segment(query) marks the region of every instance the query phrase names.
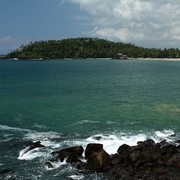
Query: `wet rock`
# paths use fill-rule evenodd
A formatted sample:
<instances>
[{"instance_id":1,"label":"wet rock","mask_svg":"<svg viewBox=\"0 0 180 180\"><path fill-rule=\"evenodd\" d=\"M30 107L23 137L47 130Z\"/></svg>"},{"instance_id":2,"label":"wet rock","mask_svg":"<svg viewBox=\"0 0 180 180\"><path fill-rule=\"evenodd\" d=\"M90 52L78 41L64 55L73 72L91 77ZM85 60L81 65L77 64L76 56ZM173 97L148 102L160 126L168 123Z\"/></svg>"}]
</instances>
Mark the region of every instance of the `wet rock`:
<instances>
[{"instance_id":1,"label":"wet rock","mask_svg":"<svg viewBox=\"0 0 180 180\"><path fill-rule=\"evenodd\" d=\"M151 139L149 139L145 141L140 141L136 143L139 144L135 147L140 149L147 150L148 149L149 150L154 148L155 144L155 142Z\"/></svg>"},{"instance_id":2,"label":"wet rock","mask_svg":"<svg viewBox=\"0 0 180 180\"><path fill-rule=\"evenodd\" d=\"M130 166L125 168L123 167L119 167L117 166L108 171L107 176L109 180L137 180L137 179L134 175L134 171L132 167Z\"/></svg>"},{"instance_id":3,"label":"wet rock","mask_svg":"<svg viewBox=\"0 0 180 180\"><path fill-rule=\"evenodd\" d=\"M14 176L14 174L10 169L0 169L0 179L4 180L8 179L12 178L10 179L16 179L12 177Z\"/></svg>"},{"instance_id":4,"label":"wet rock","mask_svg":"<svg viewBox=\"0 0 180 180\"><path fill-rule=\"evenodd\" d=\"M108 179L118 180L121 179L140 179L147 180L145 179L160 180L170 180L179 179L176 177L180 177L180 153L177 145L170 144L166 142L156 143L152 140L151 139L143 142L138 142L137 146L133 146L131 147L127 145L123 145L119 147L118 151L118 154L112 155L111 156L111 166L108 170L107 173ZM124 159L128 159L130 157L129 161L124 162Z\"/></svg>"},{"instance_id":5,"label":"wet rock","mask_svg":"<svg viewBox=\"0 0 180 180\"><path fill-rule=\"evenodd\" d=\"M176 141L174 142L180 145L180 140L178 140Z\"/></svg>"},{"instance_id":6,"label":"wet rock","mask_svg":"<svg viewBox=\"0 0 180 180\"><path fill-rule=\"evenodd\" d=\"M119 154L123 156L129 156L129 155L131 151L131 147L129 145L123 144L123 145L119 147L117 151L118 153Z\"/></svg>"},{"instance_id":7,"label":"wet rock","mask_svg":"<svg viewBox=\"0 0 180 180\"><path fill-rule=\"evenodd\" d=\"M45 163L45 165L47 168L48 169L54 168L53 167L53 166L51 162L49 161Z\"/></svg>"},{"instance_id":8,"label":"wet rock","mask_svg":"<svg viewBox=\"0 0 180 180\"><path fill-rule=\"evenodd\" d=\"M85 152L85 156L87 160L86 169L91 170L89 171L101 172L105 171L109 164L110 160L110 155L103 149L103 145L101 144L88 144L86 149Z\"/></svg>"},{"instance_id":9,"label":"wet rock","mask_svg":"<svg viewBox=\"0 0 180 180\"><path fill-rule=\"evenodd\" d=\"M93 152L97 152L103 150L103 145L102 144L92 143L93 144L88 144L85 151L85 155L86 159L92 158L91 157Z\"/></svg>"},{"instance_id":10,"label":"wet rock","mask_svg":"<svg viewBox=\"0 0 180 180\"><path fill-rule=\"evenodd\" d=\"M161 146L159 147L164 147L169 145L167 141L165 140L162 141L156 144L159 144Z\"/></svg>"},{"instance_id":11,"label":"wet rock","mask_svg":"<svg viewBox=\"0 0 180 180\"><path fill-rule=\"evenodd\" d=\"M102 139L102 136L95 136L94 139L99 141L100 140Z\"/></svg>"},{"instance_id":12,"label":"wet rock","mask_svg":"<svg viewBox=\"0 0 180 180\"><path fill-rule=\"evenodd\" d=\"M131 162L130 153L131 155L132 149L129 145L124 144L120 146L117 151L119 155L122 159L122 163L125 165L126 164L130 164Z\"/></svg>"},{"instance_id":13,"label":"wet rock","mask_svg":"<svg viewBox=\"0 0 180 180\"><path fill-rule=\"evenodd\" d=\"M113 154L115 155L111 155L110 158L110 164L111 166L123 164L124 162L124 158L118 154Z\"/></svg>"},{"instance_id":14,"label":"wet rock","mask_svg":"<svg viewBox=\"0 0 180 180\"><path fill-rule=\"evenodd\" d=\"M36 148L42 148L46 146L42 145L40 141L35 141L37 142L32 142L27 149L23 154L27 153L27 152Z\"/></svg>"},{"instance_id":15,"label":"wet rock","mask_svg":"<svg viewBox=\"0 0 180 180\"><path fill-rule=\"evenodd\" d=\"M82 155L84 151L83 147L81 146L75 146L77 147L72 147L60 150L61 151L56 151L52 152L53 155L57 154L57 157L62 163L66 157L68 162L69 163L77 162L78 161L78 157L82 156Z\"/></svg>"},{"instance_id":16,"label":"wet rock","mask_svg":"<svg viewBox=\"0 0 180 180\"><path fill-rule=\"evenodd\" d=\"M62 161L66 158L66 162L76 165L77 169L82 173L94 172L103 173L107 179L112 180L146 180L148 179L153 180L179 180L180 174L180 152L178 142L174 144L170 144L165 141L164 142L156 143L150 139L143 142L138 142L137 146L131 146L124 144L119 147L116 154L110 155L103 149L103 145L97 143L88 144L85 150L85 157L87 162L80 161L80 157L81 157L84 150L81 146L74 147L65 149L58 151L51 153L57 156L56 157ZM46 164L47 167L52 168L52 164L50 160Z\"/></svg>"},{"instance_id":17,"label":"wet rock","mask_svg":"<svg viewBox=\"0 0 180 180\"><path fill-rule=\"evenodd\" d=\"M10 173L12 171L8 169L2 169L4 170L0 170L0 175L4 175Z\"/></svg>"},{"instance_id":18,"label":"wet rock","mask_svg":"<svg viewBox=\"0 0 180 180\"><path fill-rule=\"evenodd\" d=\"M167 162L168 167L169 166L173 166L179 169L180 171L180 153L173 155Z\"/></svg>"}]
</instances>

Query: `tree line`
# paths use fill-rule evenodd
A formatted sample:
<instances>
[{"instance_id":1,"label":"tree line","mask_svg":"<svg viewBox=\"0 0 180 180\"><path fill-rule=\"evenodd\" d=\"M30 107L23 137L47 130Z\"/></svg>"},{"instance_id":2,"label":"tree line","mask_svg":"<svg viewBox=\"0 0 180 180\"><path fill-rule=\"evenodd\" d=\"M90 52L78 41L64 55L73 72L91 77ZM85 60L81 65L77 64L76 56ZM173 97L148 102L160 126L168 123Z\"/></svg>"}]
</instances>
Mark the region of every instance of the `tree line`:
<instances>
[{"instance_id":1,"label":"tree line","mask_svg":"<svg viewBox=\"0 0 180 180\"><path fill-rule=\"evenodd\" d=\"M127 43L118 42L114 42L102 39L94 38L68 38L70 39L56 40L41 41L31 42L26 45L22 45L22 46L12 51L8 54L6 56L7 59L13 58L24 59L52 59L75 58L115 58L118 53L124 54L132 58L180 58L180 50L177 48L163 49L147 48L139 47L133 44Z\"/></svg>"}]
</instances>

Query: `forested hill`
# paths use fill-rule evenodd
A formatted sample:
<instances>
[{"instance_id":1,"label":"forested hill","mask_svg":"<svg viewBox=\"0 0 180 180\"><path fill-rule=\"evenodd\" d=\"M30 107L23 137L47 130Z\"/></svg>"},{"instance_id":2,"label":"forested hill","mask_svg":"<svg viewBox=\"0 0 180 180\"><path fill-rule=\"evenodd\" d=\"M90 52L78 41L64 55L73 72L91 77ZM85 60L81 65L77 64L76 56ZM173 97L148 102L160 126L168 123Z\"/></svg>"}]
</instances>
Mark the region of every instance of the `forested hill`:
<instances>
[{"instance_id":1,"label":"forested hill","mask_svg":"<svg viewBox=\"0 0 180 180\"><path fill-rule=\"evenodd\" d=\"M138 58L138 57L151 58L180 58L180 49L163 49L165 50L157 49L149 49L141 47L138 47L132 44L127 44L119 42L114 42L102 39L92 38L72 38L70 39L58 40L40 41L36 42L32 42L26 45L24 45L8 54L7 54L6 58L11 59L9 58L28 59L51 59L74 58L113 58L119 53L125 54L129 57Z\"/></svg>"}]
</instances>

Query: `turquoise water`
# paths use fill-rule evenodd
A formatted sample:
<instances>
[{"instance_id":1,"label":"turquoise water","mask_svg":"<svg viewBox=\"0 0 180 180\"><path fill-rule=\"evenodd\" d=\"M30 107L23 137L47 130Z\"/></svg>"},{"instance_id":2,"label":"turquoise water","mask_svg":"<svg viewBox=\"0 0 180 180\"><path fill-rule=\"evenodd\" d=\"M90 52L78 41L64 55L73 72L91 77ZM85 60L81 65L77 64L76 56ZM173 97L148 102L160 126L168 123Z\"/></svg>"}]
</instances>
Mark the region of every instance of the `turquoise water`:
<instances>
[{"instance_id":1,"label":"turquoise water","mask_svg":"<svg viewBox=\"0 0 180 180\"><path fill-rule=\"evenodd\" d=\"M0 61L0 153L0 169L9 168L14 172L8 178L27 179L51 179L66 178L74 174L82 176L80 179L101 179L101 177L96 175L80 175L68 165L64 166L59 165L57 169L49 171L43 166L49 157L48 153L54 150L79 144L85 147L88 142L95 142L94 136L99 135L103 137L100 143L103 143L106 150L110 153L114 153L117 147L123 143L132 144L147 138L152 138L157 141L164 139L171 141L180 138L180 61L175 61L133 60L123 61L100 59L92 59L90 60L46 61ZM40 140L49 148L44 151L39 150L31 153L26 157L19 157L19 153L28 145L28 141Z\"/></svg>"}]
</instances>

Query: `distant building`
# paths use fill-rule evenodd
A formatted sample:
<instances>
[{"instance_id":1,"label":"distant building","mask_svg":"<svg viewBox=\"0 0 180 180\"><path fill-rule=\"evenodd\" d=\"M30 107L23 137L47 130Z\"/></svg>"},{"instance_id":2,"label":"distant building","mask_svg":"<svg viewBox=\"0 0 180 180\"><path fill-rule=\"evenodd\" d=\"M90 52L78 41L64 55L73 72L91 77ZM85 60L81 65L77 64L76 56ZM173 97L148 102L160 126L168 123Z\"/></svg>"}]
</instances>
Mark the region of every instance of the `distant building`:
<instances>
[{"instance_id":1,"label":"distant building","mask_svg":"<svg viewBox=\"0 0 180 180\"><path fill-rule=\"evenodd\" d=\"M0 59L4 59L5 57L5 55L0 55Z\"/></svg>"},{"instance_id":2,"label":"distant building","mask_svg":"<svg viewBox=\"0 0 180 180\"><path fill-rule=\"evenodd\" d=\"M121 53L118 53L115 57L115 59L128 59L128 56Z\"/></svg>"}]
</instances>

